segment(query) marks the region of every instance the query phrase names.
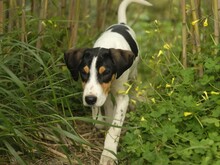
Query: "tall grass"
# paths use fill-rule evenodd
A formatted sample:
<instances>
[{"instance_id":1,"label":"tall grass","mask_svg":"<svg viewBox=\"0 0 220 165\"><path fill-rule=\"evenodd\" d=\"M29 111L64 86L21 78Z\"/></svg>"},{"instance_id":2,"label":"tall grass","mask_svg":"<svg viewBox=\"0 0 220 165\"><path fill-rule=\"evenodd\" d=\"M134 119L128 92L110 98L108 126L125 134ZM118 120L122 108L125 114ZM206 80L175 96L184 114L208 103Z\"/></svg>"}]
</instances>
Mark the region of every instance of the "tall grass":
<instances>
[{"instance_id":1,"label":"tall grass","mask_svg":"<svg viewBox=\"0 0 220 165\"><path fill-rule=\"evenodd\" d=\"M65 158L71 162L72 158L69 158L67 153L70 153L68 146L74 146L79 149L81 144L89 144L77 134L74 128L74 120L83 120L83 118L74 118L72 108L75 106L69 104L69 98L78 100L81 94L77 92L75 88L64 88L70 85L70 78L67 69L62 69L61 56L56 59L49 53L34 47L29 44L3 36L2 41L2 45L0 65L0 124L0 150L1 156L8 155L6 161L10 160L12 157L20 164L25 164L24 157L28 157L30 158L25 160L33 160L37 158L37 155L56 155ZM21 60L21 56L24 60L24 64L20 66ZM73 156L75 154L69 154Z\"/></svg>"},{"instance_id":2,"label":"tall grass","mask_svg":"<svg viewBox=\"0 0 220 165\"><path fill-rule=\"evenodd\" d=\"M65 15L60 15L54 14L54 10L58 10L60 1L53 1L53 3L45 1L22 1L22 3L14 3L14 1L0 1L1 14L0 19L0 98L0 164L9 164L13 163L22 164L27 164L41 162L45 163L43 159L59 160L71 164L82 163L76 152L85 150L83 145L95 147L87 141L76 131L76 121L84 121L92 123L97 122L88 117L78 117L80 113L84 112L89 113L82 107L81 98L81 88L79 83L73 83L68 70L66 68L63 59L63 53L68 47L69 33L71 33L68 28L68 22L74 22L64 17L69 9L70 1L62 1L62 7L66 6L61 12ZM39 10L41 6L43 13L39 15ZM76 34L78 28L76 26L73 33ZM16 15L19 11L21 11L21 15ZM88 43L88 39L82 41ZM14 9L14 14L11 9Z\"/></svg>"}]
</instances>

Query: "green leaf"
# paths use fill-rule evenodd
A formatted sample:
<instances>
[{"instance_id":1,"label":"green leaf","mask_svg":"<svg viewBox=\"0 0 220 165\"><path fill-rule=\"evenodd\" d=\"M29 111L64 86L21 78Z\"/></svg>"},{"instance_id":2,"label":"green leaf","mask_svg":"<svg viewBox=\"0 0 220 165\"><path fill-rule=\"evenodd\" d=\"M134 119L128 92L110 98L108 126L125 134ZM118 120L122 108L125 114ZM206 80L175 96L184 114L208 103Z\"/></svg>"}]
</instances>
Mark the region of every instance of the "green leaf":
<instances>
[{"instance_id":1,"label":"green leaf","mask_svg":"<svg viewBox=\"0 0 220 165\"><path fill-rule=\"evenodd\" d=\"M195 74L193 69L191 68L186 68L188 69L181 70L180 73L182 77L183 81L183 84L191 84L194 80L194 74Z\"/></svg>"},{"instance_id":2,"label":"green leaf","mask_svg":"<svg viewBox=\"0 0 220 165\"><path fill-rule=\"evenodd\" d=\"M199 81L200 81L202 85L206 85L215 79L214 76L209 76L205 74Z\"/></svg>"},{"instance_id":3,"label":"green leaf","mask_svg":"<svg viewBox=\"0 0 220 165\"><path fill-rule=\"evenodd\" d=\"M219 119L213 118L203 118L201 121L206 124L213 124L217 127L219 127L220 125L219 121L220 123L220 120Z\"/></svg>"}]
</instances>

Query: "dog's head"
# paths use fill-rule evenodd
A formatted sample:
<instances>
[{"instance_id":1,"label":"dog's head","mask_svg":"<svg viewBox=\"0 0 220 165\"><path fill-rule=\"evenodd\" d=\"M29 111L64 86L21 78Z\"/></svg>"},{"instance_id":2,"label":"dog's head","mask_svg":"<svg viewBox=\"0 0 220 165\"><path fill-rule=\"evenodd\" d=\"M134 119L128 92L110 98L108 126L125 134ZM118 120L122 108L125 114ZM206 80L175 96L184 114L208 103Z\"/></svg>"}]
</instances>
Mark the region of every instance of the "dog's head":
<instances>
[{"instance_id":1,"label":"dog's head","mask_svg":"<svg viewBox=\"0 0 220 165\"><path fill-rule=\"evenodd\" d=\"M92 48L85 49L71 49L64 53L65 61L68 68L69 69L74 80L77 81L79 76L81 77L82 83L84 89L83 96L83 101L84 105L89 106L102 106L106 99L110 90L111 85L114 80L119 78L132 64L135 58L135 56L131 51L118 49Z\"/></svg>"}]
</instances>

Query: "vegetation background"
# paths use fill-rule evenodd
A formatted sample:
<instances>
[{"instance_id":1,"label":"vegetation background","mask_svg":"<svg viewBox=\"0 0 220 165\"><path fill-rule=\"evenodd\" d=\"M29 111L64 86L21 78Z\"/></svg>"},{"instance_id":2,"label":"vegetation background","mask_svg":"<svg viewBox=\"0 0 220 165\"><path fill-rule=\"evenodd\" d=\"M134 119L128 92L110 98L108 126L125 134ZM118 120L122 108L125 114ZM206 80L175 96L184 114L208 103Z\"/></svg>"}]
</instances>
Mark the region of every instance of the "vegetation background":
<instances>
[{"instance_id":1,"label":"vegetation background","mask_svg":"<svg viewBox=\"0 0 220 165\"><path fill-rule=\"evenodd\" d=\"M117 22L117 8L120 2L116 0L98 0L94 1L84 0L0 0L0 164L97 164L102 150L105 131L94 131L93 123L98 122L91 119L90 110L82 106L81 95L81 86L79 82L73 82L63 60L63 52L71 47L92 47L94 41L103 30L110 25ZM162 0L158 1L148 0L155 6L149 7L134 4L130 6L127 12L129 23L136 32L141 51L140 56L139 75L137 80L131 84L126 84L131 95L130 109L125 122L119 148L119 164L151 164L155 165L178 164L210 164L215 165L220 164L220 62L219 28L220 0Z\"/></svg>"}]
</instances>

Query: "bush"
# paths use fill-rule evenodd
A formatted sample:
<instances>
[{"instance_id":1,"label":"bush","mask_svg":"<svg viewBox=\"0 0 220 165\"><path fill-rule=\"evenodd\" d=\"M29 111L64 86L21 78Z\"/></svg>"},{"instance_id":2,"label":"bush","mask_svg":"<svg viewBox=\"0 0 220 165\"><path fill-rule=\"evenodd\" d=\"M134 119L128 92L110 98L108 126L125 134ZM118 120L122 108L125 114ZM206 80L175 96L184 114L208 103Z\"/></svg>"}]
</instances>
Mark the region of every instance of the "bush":
<instances>
[{"instance_id":1,"label":"bush","mask_svg":"<svg viewBox=\"0 0 220 165\"><path fill-rule=\"evenodd\" d=\"M152 76L153 80L145 75L142 83L138 82L135 88L137 97L136 100L136 110L129 113L127 116L129 122L126 125L127 130L121 141L120 151L121 164L153 164L157 165L162 164L220 164L220 142L219 138L220 114L220 64L219 66L220 57L216 55L211 55L209 51L202 52L210 55L206 56L202 56L204 69L204 76L198 77L197 68L192 65L185 69L174 52L178 52L178 47L166 45L159 52L151 57L142 58L142 63L141 72L143 77L144 72L153 72L156 77ZM161 40L157 45L162 45ZM195 63L199 61L194 60Z\"/></svg>"}]
</instances>

